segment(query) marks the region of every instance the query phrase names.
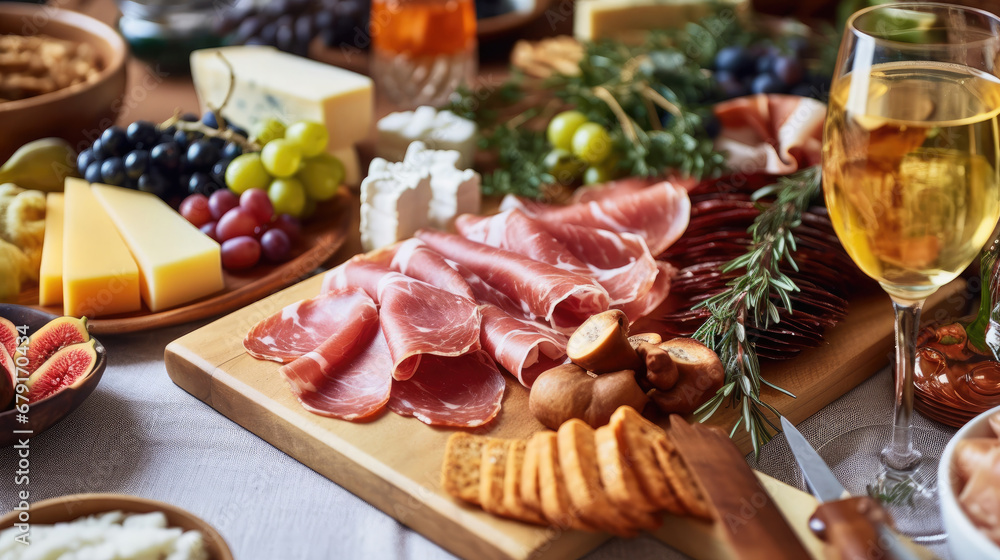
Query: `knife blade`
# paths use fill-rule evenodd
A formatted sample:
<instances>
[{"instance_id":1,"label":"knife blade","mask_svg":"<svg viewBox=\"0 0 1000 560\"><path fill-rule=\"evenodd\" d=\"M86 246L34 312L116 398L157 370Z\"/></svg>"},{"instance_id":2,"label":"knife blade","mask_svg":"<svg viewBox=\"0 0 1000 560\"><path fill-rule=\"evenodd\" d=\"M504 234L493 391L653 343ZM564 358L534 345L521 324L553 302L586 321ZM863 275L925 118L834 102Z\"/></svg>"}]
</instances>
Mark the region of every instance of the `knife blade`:
<instances>
[{"instance_id":1,"label":"knife blade","mask_svg":"<svg viewBox=\"0 0 1000 560\"><path fill-rule=\"evenodd\" d=\"M829 545L828 556L845 560L863 560L875 557L893 560L918 560L916 555L903 545L889 527L892 519L878 502L867 496L852 497L834 475L822 458L795 427L784 417L780 418L787 441L812 493L821 502L810 521L810 528Z\"/></svg>"}]
</instances>

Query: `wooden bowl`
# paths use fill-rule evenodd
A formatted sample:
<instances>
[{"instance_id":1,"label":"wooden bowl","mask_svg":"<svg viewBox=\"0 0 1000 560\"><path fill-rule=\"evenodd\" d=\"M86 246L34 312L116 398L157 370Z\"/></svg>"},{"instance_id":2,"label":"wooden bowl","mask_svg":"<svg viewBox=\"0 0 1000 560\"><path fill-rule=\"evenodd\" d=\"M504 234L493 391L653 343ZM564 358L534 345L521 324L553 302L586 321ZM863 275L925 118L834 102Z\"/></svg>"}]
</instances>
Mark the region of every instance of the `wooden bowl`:
<instances>
[{"instance_id":1,"label":"wooden bowl","mask_svg":"<svg viewBox=\"0 0 1000 560\"><path fill-rule=\"evenodd\" d=\"M84 516L118 510L128 513L147 513L159 511L164 513L169 527L176 527L185 530L197 530L201 532L211 560L233 560L233 556L223 537L208 523L183 509L164 502L127 495L94 493L69 495L45 500L30 504L27 523L31 525L48 524L71 521ZM9 528L22 521L17 518L22 513L16 509L0 518L0 530Z\"/></svg>"},{"instance_id":2,"label":"wooden bowl","mask_svg":"<svg viewBox=\"0 0 1000 560\"><path fill-rule=\"evenodd\" d=\"M0 412L0 448L16 444L18 440L36 436L57 423L78 407L95 389L106 367L107 359L105 346L95 339L95 348L98 357L92 373L77 387L64 389L35 403L31 403L28 414L29 421L25 425L17 422L18 411L13 408ZM30 332L34 332L58 316L32 308L9 304L0 304L0 316L9 320L17 326L27 325ZM21 430L32 430L31 434L13 433Z\"/></svg>"},{"instance_id":3,"label":"wooden bowl","mask_svg":"<svg viewBox=\"0 0 1000 560\"><path fill-rule=\"evenodd\" d=\"M6 160L17 148L30 141L46 137L61 137L70 142L78 151L90 143L106 128L112 125L121 106L126 87L126 61L128 54L127 45L114 29L95 19L76 12L43 5L7 2L0 2L0 34L43 35L92 45L97 52L103 67L96 81L78 84L53 92L25 99L0 103L0 121L3 125L0 135L0 163Z\"/></svg>"}]
</instances>

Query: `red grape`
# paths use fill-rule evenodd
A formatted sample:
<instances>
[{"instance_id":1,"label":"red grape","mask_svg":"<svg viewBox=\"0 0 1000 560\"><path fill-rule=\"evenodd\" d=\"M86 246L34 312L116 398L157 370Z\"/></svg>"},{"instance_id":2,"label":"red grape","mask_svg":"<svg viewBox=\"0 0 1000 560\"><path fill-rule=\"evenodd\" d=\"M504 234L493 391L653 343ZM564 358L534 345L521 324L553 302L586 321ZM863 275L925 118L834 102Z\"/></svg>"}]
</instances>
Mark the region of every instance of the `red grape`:
<instances>
[{"instance_id":1,"label":"red grape","mask_svg":"<svg viewBox=\"0 0 1000 560\"><path fill-rule=\"evenodd\" d=\"M279 214L275 221L271 224L271 228L279 229L285 232L288 236L290 240L294 241L301 234L301 225L299 220L288 214Z\"/></svg>"},{"instance_id":2,"label":"red grape","mask_svg":"<svg viewBox=\"0 0 1000 560\"><path fill-rule=\"evenodd\" d=\"M266 191L260 189L252 188L244 192L240 197L240 206L251 214L257 220L258 224L268 224L272 220L274 213L273 205Z\"/></svg>"},{"instance_id":3,"label":"red grape","mask_svg":"<svg viewBox=\"0 0 1000 560\"><path fill-rule=\"evenodd\" d=\"M206 235L214 240L218 241L217 232L217 221L210 221L199 227L200 231Z\"/></svg>"},{"instance_id":4,"label":"red grape","mask_svg":"<svg viewBox=\"0 0 1000 560\"><path fill-rule=\"evenodd\" d=\"M221 220L222 216L239 205L239 199L237 195L228 189L222 189L212 193L209 199L209 207L211 211L212 218L216 220Z\"/></svg>"},{"instance_id":5,"label":"red grape","mask_svg":"<svg viewBox=\"0 0 1000 560\"><path fill-rule=\"evenodd\" d=\"M192 194L184 199L180 206L179 211L182 216L195 226L199 228L213 219L209 207L209 202L207 197L201 194Z\"/></svg>"},{"instance_id":6,"label":"red grape","mask_svg":"<svg viewBox=\"0 0 1000 560\"><path fill-rule=\"evenodd\" d=\"M276 229L270 229L263 234L260 241L265 258L273 262L284 262L290 257L291 249L291 240L284 230Z\"/></svg>"},{"instance_id":7,"label":"red grape","mask_svg":"<svg viewBox=\"0 0 1000 560\"><path fill-rule=\"evenodd\" d=\"M257 240L249 236L239 236L223 242L221 248L221 256L223 268L232 269L242 269L251 267L257 264L260 259L261 253L261 245Z\"/></svg>"},{"instance_id":8,"label":"red grape","mask_svg":"<svg viewBox=\"0 0 1000 560\"><path fill-rule=\"evenodd\" d=\"M236 207L225 213L219 221L216 230L219 241L224 241L242 236L253 236L257 223L255 218L248 212L240 207Z\"/></svg>"}]
</instances>

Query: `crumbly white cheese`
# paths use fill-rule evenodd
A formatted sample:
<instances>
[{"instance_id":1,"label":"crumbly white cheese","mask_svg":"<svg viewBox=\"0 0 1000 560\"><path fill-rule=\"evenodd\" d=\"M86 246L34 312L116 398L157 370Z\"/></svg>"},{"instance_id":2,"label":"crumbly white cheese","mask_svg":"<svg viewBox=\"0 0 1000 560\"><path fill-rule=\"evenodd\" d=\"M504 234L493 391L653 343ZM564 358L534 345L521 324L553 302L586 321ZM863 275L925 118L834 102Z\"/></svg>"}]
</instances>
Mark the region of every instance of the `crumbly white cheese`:
<instances>
[{"instance_id":1,"label":"crumbly white cheese","mask_svg":"<svg viewBox=\"0 0 1000 560\"><path fill-rule=\"evenodd\" d=\"M362 247L367 251L384 247L402 239L410 237L419 229L429 225L430 202L432 198L429 172L410 169L401 163L392 163L380 158L374 158L370 165L368 176L361 182L361 196L360 227Z\"/></svg>"},{"instance_id":2,"label":"crumbly white cheese","mask_svg":"<svg viewBox=\"0 0 1000 560\"><path fill-rule=\"evenodd\" d=\"M462 170L471 167L476 147L476 126L474 122L460 117L449 111L438 111L432 107L422 106L413 111L391 113L376 123L377 132L376 155L390 161L399 161L403 159L410 143L421 140L427 147L437 150L455 150L460 154L455 166Z\"/></svg>"},{"instance_id":3,"label":"crumbly white cheese","mask_svg":"<svg viewBox=\"0 0 1000 560\"><path fill-rule=\"evenodd\" d=\"M184 531L179 528L168 528L165 515L160 512L144 514L123 514L120 510L79 518L71 522L57 523L53 525L32 524L28 539L28 546L19 541L20 529L13 527L0 532L0 558L5 560L209 560L202 533L195 531Z\"/></svg>"},{"instance_id":4,"label":"crumbly white cheese","mask_svg":"<svg viewBox=\"0 0 1000 560\"><path fill-rule=\"evenodd\" d=\"M433 196L430 204L429 219L431 226L443 230L449 229L455 217L464 213L479 213L481 204L481 176L473 170L459 168L460 154L454 150L429 150L423 142L415 141L407 148L403 163L414 169L426 169L430 175L430 183Z\"/></svg>"}]
</instances>

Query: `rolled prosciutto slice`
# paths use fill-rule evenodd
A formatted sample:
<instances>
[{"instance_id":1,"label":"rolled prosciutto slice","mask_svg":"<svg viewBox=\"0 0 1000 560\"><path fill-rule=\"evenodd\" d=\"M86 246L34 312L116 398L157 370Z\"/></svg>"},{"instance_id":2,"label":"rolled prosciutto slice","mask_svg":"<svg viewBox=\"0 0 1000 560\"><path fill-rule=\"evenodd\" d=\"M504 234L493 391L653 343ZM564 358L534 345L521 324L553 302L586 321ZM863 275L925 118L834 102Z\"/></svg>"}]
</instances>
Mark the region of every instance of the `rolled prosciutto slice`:
<instances>
[{"instance_id":1,"label":"rolled prosciutto slice","mask_svg":"<svg viewBox=\"0 0 1000 560\"><path fill-rule=\"evenodd\" d=\"M625 188L611 196L596 196L587 201L563 206L543 205L536 203L527 203L516 197L508 195L501 205L501 211L518 207L527 214L545 221L574 224L605 229L621 233L631 233L643 237L652 255L659 255L682 235L688 225L691 205L685 188L665 180L642 189Z\"/></svg>"},{"instance_id":2,"label":"rolled prosciutto slice","mask_svg":"<svg viewBox=\"0 0 1000 560\"><path fill-rule=\"evenodd\" d=\"M427 245L417 238L411 238L399 244L390 265L392 269L412 278L420 280L453 294L464 296L471 300L477 301L473 291L463 276L454 268L448 265L444 257L430 249Z\"/></svg>"},{"instance_id":3,"label":"rolled prosciutto slice","mask_svg":"<svg viewBox=\"0 0 1000 560\"><path fill-rule=\"evenodd\" d=\"M562 331L571 331L592 315L608 309L610 302L607 292L587 278L511 252L470 241L458 235L429 230L419 230L416 235L436 252L448 259L460 264L514 301L521 302L526 310L546 320L555 328Z\"/></svg>"},{"instance_id":4,"label":"rolled prosciutto slice","mask_svg":"<svg viewBox=\"0 0 1000 560\"><path fill-rule=\"evenodd\" d=\"M505 385L503 376L488 355L480 350L456 357L425 356L415 374L410 379L393 381L388 406L392 411L403 416L412 416L429 425L467 428L481 426L491 421L500 411Z\"/></svg>"},{"instance_id":5,"label":"rolled prosciutto slice","mask_svg":"<svg viewBox=\"0 0 1000 560\"><path fill-rule=\"evenodd\" d=\"M288 363L314 350L330 337L356 322L359 326L378 319L376 304L364 291L355 288L327 292L292 304L275 314L259 322L246 334L243 344L248 353L258 359Z\"/></svg>"},{"instance_id":6,"label":"rolled prosciutto slice","mask_svg":"<svg viewBox=\"0 0 1000 560\"><path fill-rule=\"evenodd\" d=\"M294 361L279 368L279 372L288 382L292 390L304 408L316 414L351 421L360 421L370 418L382 410L390 399L392 360L385 337L377 321L365 321L360 332L352 338L353 329L346 329L332 336L313 351Z\"/></svg>"},{"instance_id":7,"label":"rolled prosciutto slice","mask_svg":"<svg viewBox=\"0 0 1000 560\"><path fill-rule=\"evenodd\" d=\"M454 294L363 259L352 259L328 272L323 284L324 289L360 288L375 300L379 307L379 318L393 361L391 370L393 379L406 380L414 375L421 361L426 355L457 356L479 350L480 314L476 303L466 297Z\"/></svg>"}]
</instances>

